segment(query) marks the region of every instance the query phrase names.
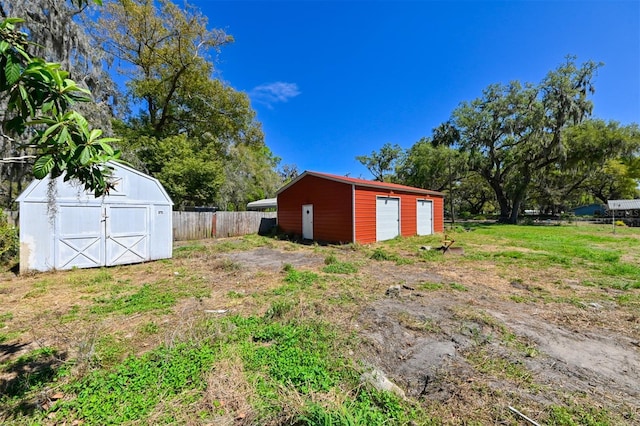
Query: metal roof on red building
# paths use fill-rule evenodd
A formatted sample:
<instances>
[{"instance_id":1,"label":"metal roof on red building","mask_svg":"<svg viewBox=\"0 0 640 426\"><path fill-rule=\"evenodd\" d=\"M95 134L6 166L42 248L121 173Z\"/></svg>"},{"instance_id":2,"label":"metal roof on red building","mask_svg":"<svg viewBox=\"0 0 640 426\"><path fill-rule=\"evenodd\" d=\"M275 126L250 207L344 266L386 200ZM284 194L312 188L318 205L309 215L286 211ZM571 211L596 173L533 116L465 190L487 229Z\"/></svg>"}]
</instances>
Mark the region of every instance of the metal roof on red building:
<instances>
[{"instance_id":1,"label":"metal roof on red building","mask_svg":"<svg viewBox=\"0 0 640 426\"><path fill-rule=\"evenodd\" d=\"M313 176L352 185L364 187L376 188L424 194L440 196L445 196L442 192L392 183L367 180L318 172L310 171L305 171L289 183L278 190L278 193L280 193L301 179L305 176Z\"/></svg>"}]
</instances>

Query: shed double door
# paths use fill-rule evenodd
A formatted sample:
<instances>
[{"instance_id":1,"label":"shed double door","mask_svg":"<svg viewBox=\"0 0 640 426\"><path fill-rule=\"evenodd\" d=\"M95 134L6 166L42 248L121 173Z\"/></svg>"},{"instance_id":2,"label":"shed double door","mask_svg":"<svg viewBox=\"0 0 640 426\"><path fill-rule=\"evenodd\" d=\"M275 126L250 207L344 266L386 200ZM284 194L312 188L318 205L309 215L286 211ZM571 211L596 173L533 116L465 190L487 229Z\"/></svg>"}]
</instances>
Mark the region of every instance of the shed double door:
<instances>
[{"instance_id":1,"label":"shed double door","mask_svg":"<svg viewBox=\"0 0 640 426\"><path fill-rule=\"evenodd\" d=\"M149 208L145 206L127 205L96 206L86 205L59 205L56 217L54 254L56 269L85 268L134 263L149 260Z\"/></svg>"}]
</instances>

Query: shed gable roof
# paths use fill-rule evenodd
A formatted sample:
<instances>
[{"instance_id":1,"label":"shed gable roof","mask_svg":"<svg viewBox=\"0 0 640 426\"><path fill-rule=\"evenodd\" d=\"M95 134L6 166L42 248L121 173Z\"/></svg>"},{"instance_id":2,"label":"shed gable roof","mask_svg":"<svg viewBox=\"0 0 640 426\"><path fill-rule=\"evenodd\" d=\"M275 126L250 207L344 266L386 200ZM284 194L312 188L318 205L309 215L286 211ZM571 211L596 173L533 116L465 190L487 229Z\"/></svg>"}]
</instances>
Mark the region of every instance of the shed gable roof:
<instances>
[{"instance_id":1,"label":"shed gable roof","mask_svg":"<svg viewBox=\"0 0 640 426\"><path fill-rule=\"evenodd\" d=\"M306 176L311 176L342 183L362 187L384 189L429 195L444 196L444 194L440 192L392 183L373 181L323 173L311 171L305 171L289 183L278 190L277 194L281 193L294 184Z\"/></svg>"},{"instance_id":2,"label":"shed gable roof","mask_svg":"<svg viewBox=\"0 0 640 426\"><path fill-rule=\"evenodd\" d=\"M150 202L152 196L155 200L168 203L169 205L173 205L172 200L162 185L157 179L135 169L118 162L110 161L107 163L114 169L113 176L116 178L127 172L136 178L150 182L151 186L155 191L155 194L147 193ZM17 202L34 201L41 199L43 191L46 193L46 188L50 179L50 175L40 180L34 179L22 193L16 199ZM84 198L94 200L93 194L85 191L77 181L70 181L64 182L64 174L56 179L67 187L74 187L74 198L80 199ZM103 199L119 198L116 193L99 197Z\"/></svg>"}]
</instances>

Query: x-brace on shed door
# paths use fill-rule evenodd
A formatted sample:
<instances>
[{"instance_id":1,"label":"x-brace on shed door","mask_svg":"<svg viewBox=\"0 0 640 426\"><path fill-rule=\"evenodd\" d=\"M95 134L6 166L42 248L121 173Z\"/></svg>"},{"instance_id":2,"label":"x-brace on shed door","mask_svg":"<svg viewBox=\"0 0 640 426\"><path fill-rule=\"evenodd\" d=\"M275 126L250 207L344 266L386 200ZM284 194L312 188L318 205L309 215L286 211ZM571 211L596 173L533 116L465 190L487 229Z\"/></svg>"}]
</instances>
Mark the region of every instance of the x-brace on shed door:
<instances>
[{"instance_id":1,"label":"x-brace on shed door","mask_svg":"<svg viewBox=\"0 0 640 426\"><path fill-rule=\"evenodd\" d=\"M55 244L55 268L60 269L68 269L73 267L84 268L134 263L149 260L149 210L148 206L124 205L90 206L84 205L60 205L57 212Z\"/></svg>"}]
</instances>

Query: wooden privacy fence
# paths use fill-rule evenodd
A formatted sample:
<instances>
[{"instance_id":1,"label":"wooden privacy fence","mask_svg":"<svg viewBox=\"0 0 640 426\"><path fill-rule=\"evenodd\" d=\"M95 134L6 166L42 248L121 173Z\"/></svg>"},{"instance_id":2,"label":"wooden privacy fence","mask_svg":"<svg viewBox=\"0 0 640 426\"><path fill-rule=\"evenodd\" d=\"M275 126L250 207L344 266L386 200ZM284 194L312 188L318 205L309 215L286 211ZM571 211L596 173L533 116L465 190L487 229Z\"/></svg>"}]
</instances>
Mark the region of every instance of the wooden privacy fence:
<instances>
[{"instance_id":1,"label":"wooden privacy fence","mask_svg":"<svg viewBox=\"0 0 640 426\"><path fill-rule=\"evenodd\" d=\"M268 233L276 224L277 212L258 212L254 211L238 212L191 212L173 211L173 239L177 241L221 237L237 236L255 233ZM5 210L4 212L10 225L18 226L18 212Z\"/></svg>"},{"instance_id":2,"label":"wooden privacy fence","mask_svg":"<svg viewBox=\"0 0 640 426\"><path fill-rule=\"evenodd\" d=\"M252 211L242 212L189 212L173 211L173 239L177 241L186 240L194 240L208 238L237 236L255 233L268 233L276 224L277 212L256 212Z\"/></svg>"}]
</instances>

